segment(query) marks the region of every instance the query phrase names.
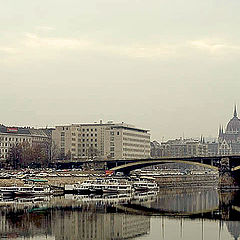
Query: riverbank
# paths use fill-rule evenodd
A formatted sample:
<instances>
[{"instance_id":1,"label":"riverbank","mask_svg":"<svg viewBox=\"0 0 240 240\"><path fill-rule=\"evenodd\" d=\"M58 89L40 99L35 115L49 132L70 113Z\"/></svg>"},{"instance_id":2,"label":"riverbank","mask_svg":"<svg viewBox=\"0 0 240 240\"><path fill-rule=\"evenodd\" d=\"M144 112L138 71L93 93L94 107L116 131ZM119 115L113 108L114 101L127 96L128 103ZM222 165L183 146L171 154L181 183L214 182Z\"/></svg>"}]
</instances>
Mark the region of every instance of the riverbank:
<instances>
[{"instance_id":1,"label":"riverbank","mask_svg":"<svg viewBox=\"0 0 240 240\"><path fill-rule=\"evenodd\" d=\"M191 186L192 187L213 187L218 185L218 175L208 174L206 175L191 175L167 176L157 177L155 180L158 184L160 188L182 188Z\"/></svg>"}]
</instances>

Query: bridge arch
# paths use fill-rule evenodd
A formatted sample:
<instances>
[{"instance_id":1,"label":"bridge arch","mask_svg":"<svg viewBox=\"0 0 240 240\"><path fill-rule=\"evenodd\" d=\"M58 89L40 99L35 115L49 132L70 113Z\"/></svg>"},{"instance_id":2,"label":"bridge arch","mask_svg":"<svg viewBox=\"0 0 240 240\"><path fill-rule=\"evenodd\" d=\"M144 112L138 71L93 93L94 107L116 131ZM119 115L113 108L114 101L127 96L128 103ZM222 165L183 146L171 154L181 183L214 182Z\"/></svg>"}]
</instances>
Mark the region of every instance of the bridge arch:
<instances>
[{"instance_id":1,"label":"bridge arch","mask_svg":"<svg viewBox=\"0 0 240 240\"><path fill-rule=\"evenodd\" d=\"M111 171L128 173L133 170L139 169L144 167L151 166L168 163L184 163L186 164L199 166L209 168L217 171L218 169L218 167L212 165L193 161L175 160L148 160L150 161L146 161L132 162L118 166L114 167L110 169Z\"/></svg>"}]
</instances>

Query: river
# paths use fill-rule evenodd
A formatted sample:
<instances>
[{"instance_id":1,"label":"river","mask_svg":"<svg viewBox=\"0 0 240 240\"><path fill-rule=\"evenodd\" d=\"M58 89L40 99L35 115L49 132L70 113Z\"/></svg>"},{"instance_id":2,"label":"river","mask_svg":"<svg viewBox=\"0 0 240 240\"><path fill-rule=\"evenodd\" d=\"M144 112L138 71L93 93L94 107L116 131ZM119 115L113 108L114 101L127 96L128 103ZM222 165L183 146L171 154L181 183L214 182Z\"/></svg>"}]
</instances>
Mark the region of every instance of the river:
<instances>
[{"instance_id":1,"label":"river","mask_svg":"<svg viewBox=\"0 0 240 240\"><path fill-rule=\"evenodd\" d=\"M162 191L157 194L143 194L136 197L123 196L76 196L72 195L57 197L52 197L28 199L3 199L0 203L0 237L6 239L24 239L39 240L43 239L68 240L90 239L109 240L113 239L170 240L186 239L187 240L240 239L240 193L235 191L220 192L215 189L174 189L166 191Z\"/></svg>"}]
</instances>

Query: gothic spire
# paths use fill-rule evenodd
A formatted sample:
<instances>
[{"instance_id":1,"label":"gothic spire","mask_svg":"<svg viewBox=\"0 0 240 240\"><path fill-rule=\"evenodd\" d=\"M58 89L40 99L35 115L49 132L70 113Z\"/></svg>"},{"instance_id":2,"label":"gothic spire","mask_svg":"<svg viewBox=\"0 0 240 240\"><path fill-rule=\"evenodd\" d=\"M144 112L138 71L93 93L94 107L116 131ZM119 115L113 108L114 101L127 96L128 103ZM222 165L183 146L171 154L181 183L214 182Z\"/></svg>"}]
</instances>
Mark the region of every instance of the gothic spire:
<instances>
[{"instance_id":1,"label":"gothic spire","mask_svg":"<svg viewBox=\"0 0 240 240\"><path fill-rule=\"evenodd\" d=\"M235 103L234 112L234 117L237 117L237 108Z\"/></svg>"},{"instance_id":2,"label":"gothic spire","mask_svg":"<svg viewBox=\"0 0 240 240\"><path fill-rule=\"evenodd\" d=\"M222 131L221 124L219 127L219 137L221 135Z\"/></svg>"}]
</instances>

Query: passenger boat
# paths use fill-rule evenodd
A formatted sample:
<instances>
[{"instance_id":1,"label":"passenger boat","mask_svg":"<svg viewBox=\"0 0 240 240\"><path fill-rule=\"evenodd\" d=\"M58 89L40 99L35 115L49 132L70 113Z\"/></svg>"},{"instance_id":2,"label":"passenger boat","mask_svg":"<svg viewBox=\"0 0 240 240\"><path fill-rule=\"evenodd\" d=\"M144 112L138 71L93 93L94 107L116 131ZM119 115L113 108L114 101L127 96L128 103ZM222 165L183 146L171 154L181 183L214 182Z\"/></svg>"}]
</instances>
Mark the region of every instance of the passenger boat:
<instances>
[{"instance_id":1,"label":"passenger boat","mask_svg":"<svg viewBox=\"0 0 240 240\"><path fill-rule=\"evenodd\" d=\"M30 185L26 185L24 186L18 186L4 187L0 187L0 194L4 196L29 196L48 195L53 193L50 187L48 186L42 186Z\"/></svg>"},{"instance_id":2,"label":"passenger boat","mask_svg":"<svg viewBox=\"0 0 240 240\"><path fill-rule=\"evenodd\" d=\"M158 191L159 189L158 185L156 184L158 183L148 181L144 181L140 180L138 181L134 181L132 184L134 190L137 191Z\"/></svg>"},{"instance_id":3,"label":"passenger boat","mask_svg":"<svg viewBox=\"0 0 240 240\"><path fill-rule=\"evenodd\" d=\"M19 187L15 186L10 186L8 187L0 187L0 194L3 196L13 196L16 191L18 191Z\"/></svg>"},{"instance_id":4,"label":"passenger boat","mask_svg":"<svg viewBox=\"0 0 240 240\"><path fill-rule=\"evenodd\" d=\"M98 179L94 180L87 180L82 183L78 184L75 184L73 187L73 191L75 191L77 193L83 193L81 194L88 193L102 194L105 193L121 193L130 192L132 191L132 187L131 184L126 181L122 181L115 179Z\"/></svg>"}]
</instances>

